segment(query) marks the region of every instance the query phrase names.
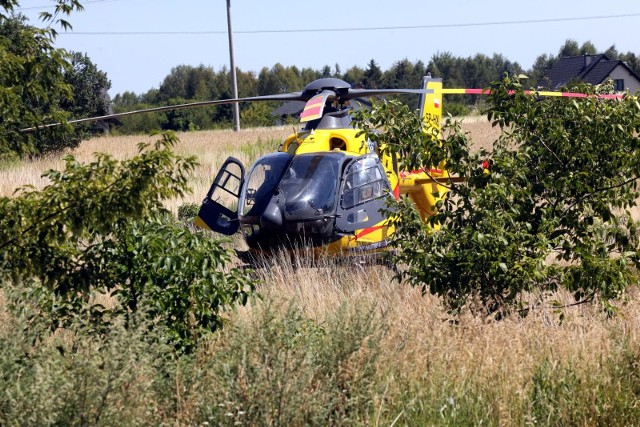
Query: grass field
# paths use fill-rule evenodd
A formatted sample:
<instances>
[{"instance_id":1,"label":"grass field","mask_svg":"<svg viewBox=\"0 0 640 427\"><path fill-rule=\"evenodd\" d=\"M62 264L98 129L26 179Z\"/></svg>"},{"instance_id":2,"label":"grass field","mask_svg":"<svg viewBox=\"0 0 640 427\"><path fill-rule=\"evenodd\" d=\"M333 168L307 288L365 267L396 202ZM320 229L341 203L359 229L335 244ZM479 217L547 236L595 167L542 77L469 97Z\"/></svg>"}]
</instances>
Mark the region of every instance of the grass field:
<instances>
[{"instance_id":1,"label":"grass field","mask_svg":"<svg viewBox=\"0 0 640 427\"><path fill-rule=\"evenodd\" d=\"M608 319L593 305L565 308L563 320L552 309L541 309L524 318L513 317L496 323L468 315L452 321L434 296L422 296L419 290L394 281L388 268L339 265L330 261L312 266L292 263L283 259L255 271L259 297L228 315L227 326L189 358L173 358L171 351L138 336L136 331L115 333L107 346L78 340L75 354L60 351L75 340L60 335L33 347L14 333L22 324L7 316L0 298L0 371L26 352L33 363L18 376L5 375L6 391L0 399L0 414L23 414L22 422L0 420L0 424L85 423L91 424L262 425L640 425L640 310L637 295L632 294L616 318ZM290 128L213 131L180 134L179 153L198 155L201 164L193 178L193 194L183 200L170 201L169 209L202 199L218 166L231 154L245 162L276 148ZM29 184L40 187L46 184L39 176L44 169L61 167L61 160L53 156L28 163L5 165L0 170L0 195L10 195L16 187ZM87 141L72 153L80 160L90 159L93 152L108 152L120 159L132 155L144 137L100 137ZM483 120L470 120L463 125L477 145L489 145L499 132ZM551 298L569 302L569 296L560 293Z\"/></svg>"}]
</instances>

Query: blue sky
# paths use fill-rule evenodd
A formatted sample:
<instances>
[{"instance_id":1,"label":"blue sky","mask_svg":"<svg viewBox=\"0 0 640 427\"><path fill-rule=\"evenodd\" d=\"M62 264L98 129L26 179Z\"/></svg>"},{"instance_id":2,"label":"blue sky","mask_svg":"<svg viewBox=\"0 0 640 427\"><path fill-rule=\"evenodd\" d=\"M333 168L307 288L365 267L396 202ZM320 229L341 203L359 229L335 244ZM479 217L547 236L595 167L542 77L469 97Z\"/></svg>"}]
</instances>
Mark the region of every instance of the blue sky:
<instances>
[{"instance_id":1,"label":"blue sky","mask_svg":"<svg viewBox=\"0 0 640 427\"><path fill-rule=\"evenodd\" d=\"M581 44L589 39L602 52L614 44L620 51L640 53L640 3L624 0L597 1L593 0L539 0L535 2L450 0L437 2L422 0L373 1L369 0L332 1L252 0L231 0L236 66L245 71L259 72L262 67L270 67L277 63L320 69L325 65L339 64L343 72L355 65L365 68L372 58L384 69L405 58L411 61L422 60L426 65L433 53L450 52L457 56L500 53L528 69L540 53L555 53L566 39L571 38ZM111 96L128 90L139 94L159 85L172 68L181 64L210 66L217 70L229 64L227 29L226 0L84 0L85 10L69 17L74 29L70 34L61 33L56 42L57 47L86 53L101 70L105 71L112 82ZM28 16L34 25L41 25L37 15L53 2L45 0L21 0L19 11ZM196 32L201 34L86 34L99 33L141 32ZM627 14L623 17L522 23L526 21L600 17ZM490 24L517 21L521 23Z\"/></svg>"}]
</instances>

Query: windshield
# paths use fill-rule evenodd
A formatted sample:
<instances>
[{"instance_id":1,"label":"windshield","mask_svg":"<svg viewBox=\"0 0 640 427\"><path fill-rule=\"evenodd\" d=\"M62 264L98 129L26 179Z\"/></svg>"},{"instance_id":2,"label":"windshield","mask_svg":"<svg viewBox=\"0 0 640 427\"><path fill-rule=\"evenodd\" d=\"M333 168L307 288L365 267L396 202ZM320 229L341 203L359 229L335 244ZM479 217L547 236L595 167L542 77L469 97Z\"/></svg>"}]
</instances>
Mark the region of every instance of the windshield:
<instances>
[{"instance_id":1,"label":"windshield","mask_svg":"<svg viewBox=\"0 0 640 427\"><path fill-rule=\"evenodd\" d=\"M284 216L288 219L310 219L322 215L332 214L335 210L341 166L345 158L344 153L318 153L297 155L293 158L279 185L279 189L284 196L285 201L284 208Z\"/></svg>"},{"instance_id":2,"label":"windshield","mask_svg":"<svg viewBox=\"0 0 640 427\"><path fill-rule=\"evenodd\" d=\"M239 202L241 215L246 216L259 216L265 209L274 193L279 180L282 175L285 168L292 156L286 153L275 153L264 156L256 161L250 170L246 180L246 189L242 194Z\"/></svg>"}]
</instances>

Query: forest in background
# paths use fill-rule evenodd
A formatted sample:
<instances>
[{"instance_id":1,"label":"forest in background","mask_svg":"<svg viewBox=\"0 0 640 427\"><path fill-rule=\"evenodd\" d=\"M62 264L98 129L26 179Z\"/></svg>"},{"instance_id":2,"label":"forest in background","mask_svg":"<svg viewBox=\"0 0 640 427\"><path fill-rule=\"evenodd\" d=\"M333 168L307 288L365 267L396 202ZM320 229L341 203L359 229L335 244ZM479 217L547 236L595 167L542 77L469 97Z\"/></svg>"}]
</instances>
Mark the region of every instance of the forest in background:
<instances>
[{"instance_id":1,"label":"forest in background","mask_svg":"<svg viewBox=\"0 0 640 427\"><path fill-rule=\"evenodd\" d=\"M620 53L613 45L602 53L589 41L580 44L573 40L567 40L559 49L557 54L540 54L530 69L525 70L520 65L497 53L489 56L480 53L469 57L460 57L448 52L434 54L426 64L421 59L413 62L405 58L395 62L388 70L382 70L374 58L364 67L355 66L343 71L339 64L324 66L321 70L276 64L270 68L264 67L258 72L237 70L238 91L239 97L248 97L300 91L313 80L326 77L335 77L364 88L415 88L420 86L422 77L428 73L433 77L443 78L446 87L487 88L491 82L501 79L505 73L515 75L526 74L530 87L536 87L551 67L562 57L603 53L611 59L624 60L635 73L640 74L640 59L634 52ZM218 71L208 66L179 65L174 68L158 87L141 94L127 91L114 97L112 101L115 112L120 112L188 102L231 98L230 70L225 67ZM182 131L229 127L232 121L232 105L192 110L185 110L143 115L123 119L118 132L126 134L148 132L154 129L162 129ZM271 113L281 104L274 102L240 104L243 127L266 126L273 125L277 118ZM449 97L444 105L445 111L455 115L466 115L481 108L478 97L458 95ZM416 102L411 96L406 102Z\"/></svg>"}]
</instances>

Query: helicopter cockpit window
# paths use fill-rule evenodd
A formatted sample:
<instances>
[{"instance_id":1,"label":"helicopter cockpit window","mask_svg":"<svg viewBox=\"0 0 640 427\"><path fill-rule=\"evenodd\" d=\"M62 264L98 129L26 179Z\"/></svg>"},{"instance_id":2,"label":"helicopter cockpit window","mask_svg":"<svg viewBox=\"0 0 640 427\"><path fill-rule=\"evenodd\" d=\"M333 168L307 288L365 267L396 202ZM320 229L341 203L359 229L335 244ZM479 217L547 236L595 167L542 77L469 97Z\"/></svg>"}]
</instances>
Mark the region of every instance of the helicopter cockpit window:
<instances>
[{"instance_id":1,"label":"helicopter cockpit window","mask_svg":"<svg viewBox=\"0 0 640 427\"><path fill-rule=\"evenodd\" d=\"M257 160L251 169L246 180L246 189L240 198L241 214L245 216L260 215L268 204L272 196L275 192L276 188L286 166L291 158L290 154L284 153L273 153L265 156Z\"/></svg>"},{"instance_id":2,"label":"helicopter cockpit window","mask_svg":"<svg viewBox=\"0 0 640 427\"><path fill-rule=\"evenodd\" d=\"M287 219L308 219L333 213L336 207L337 193L341 167L346 156L338 151L329 153L302 154L294 157L280 183L279 188L285 199L285 205L284 214Z\"/></svg>"},{"instance_id":3,"label":"helicopter cockpit window","mask_svg":"<svg viewBox=\"0 0 640 427\"><path fill-rule=\"evenodd\" d=\"M342 209L350 209L353 207L387 195L390 190L387 178L376 156L359 158L349 165L345 178L345 184L341 202Z\"/></svg>"}]
</instances>

